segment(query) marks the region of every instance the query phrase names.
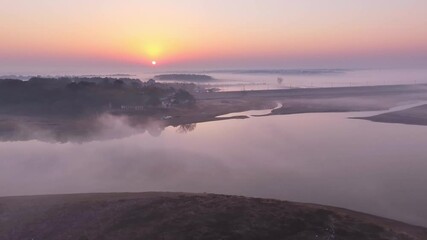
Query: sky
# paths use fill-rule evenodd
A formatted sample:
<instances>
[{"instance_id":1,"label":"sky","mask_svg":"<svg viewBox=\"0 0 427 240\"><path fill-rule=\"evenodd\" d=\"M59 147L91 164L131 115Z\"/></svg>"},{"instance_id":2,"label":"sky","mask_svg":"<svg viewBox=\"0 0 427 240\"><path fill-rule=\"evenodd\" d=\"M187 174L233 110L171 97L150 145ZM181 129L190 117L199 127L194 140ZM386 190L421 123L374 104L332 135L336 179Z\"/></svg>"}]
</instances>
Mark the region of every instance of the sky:
<instances>
[{"instance_id":1,"label":"sky","mask_svg":"<svg viewBox=\"0 0 427 240\"><path fill-rule=\"evenodd\" d=\"M135 72L156 69L220 69L243 68L307 68L412 67L427 67L427 1L421 0L235 0L129 0L125 1L113 0L0 0L0 73L58 73ZM151 61L158 61L154 67Z\"/></svg>"}]
</instances>

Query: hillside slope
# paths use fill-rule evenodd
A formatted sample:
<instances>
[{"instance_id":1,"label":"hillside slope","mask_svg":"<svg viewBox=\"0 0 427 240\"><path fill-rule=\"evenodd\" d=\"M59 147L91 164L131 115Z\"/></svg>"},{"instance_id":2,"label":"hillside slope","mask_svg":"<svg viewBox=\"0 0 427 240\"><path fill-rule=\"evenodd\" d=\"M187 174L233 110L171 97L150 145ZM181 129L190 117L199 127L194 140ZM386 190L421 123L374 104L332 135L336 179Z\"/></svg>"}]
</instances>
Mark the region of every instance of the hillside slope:
<instances>
[{"instance_id":1,"label":"hillside slope","mask_svg":"<svg viewBox=\"0 0 427 240\"><path fill-rule=\"evenodd\" d=\"M120 194L83 194L0 198L0 239L5 240L72 240L96 240L171 239L234 239L254 239L271 240L276 239L303 240L307 239L374 240L398 239L406 240L427 239L427 229L347 210L310 204L306 204L264 199L208 194L154 193L122 193Z\"/></svg>"}]
</instances>

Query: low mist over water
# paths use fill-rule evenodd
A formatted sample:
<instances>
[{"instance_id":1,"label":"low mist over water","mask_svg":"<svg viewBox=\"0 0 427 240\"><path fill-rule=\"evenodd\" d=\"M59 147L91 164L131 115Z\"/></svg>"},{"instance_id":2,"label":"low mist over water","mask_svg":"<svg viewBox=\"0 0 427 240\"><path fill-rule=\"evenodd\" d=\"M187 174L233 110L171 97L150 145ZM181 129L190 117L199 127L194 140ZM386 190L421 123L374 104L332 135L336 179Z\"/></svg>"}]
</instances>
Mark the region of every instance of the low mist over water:
<instances>
[{"instance_id":1,"label":"low mist over water","mask_svg":"<svg viewBox=\"0 0 427 240\"><path fill-rule=\"evenodd\" d=\"M298 88L319 88L361 86L395 85L404 84L414 84L427 83L427 70L423 69L285 69L277 69L241 70L224 70L196 71L194 72L205 74L216 80L205 83L201 83L208 86L215 87L223 91L260 90ZM137 76L147 80L157 74L148 72L143 74L136 74ZM183 71L183 73L194 73L190 71Z\"/></svg>"},{"instance_id":2,"label":"low mist over water","mask_svg":"<svg viewBox=\"0 0 427 240\"><path fill-rule=\"evenodd\" d=\"M0 11L0 225L0 240L101 239L106 240L151 239L254 239L427 240L427 0L329 1L298 0L230 1L171 0L159 1L21 1L5 0Z\"/></svg>"},{"instance_id":3,"label":"low mist over water","mask_svg":"<svg viewBox=\"0 0 427 240\"><path fill-rule=\"evenodd\" d=\"M38 194L89 192L162 191L210 192L274 198L339 206L427 226L427 194L425 187L427 166L426 155L427 128L418 126L383 124L347 118L375 115L375 113L322 113L284 116L254 117L243 120L232 120L177 127L157 128L156 133L129 126L125 120L108 117L102 119L107 127L103 138L93 138L89 141L58 143L40 140L17 141L0 143L0 196Z\"/></svg>"}]
</instances>

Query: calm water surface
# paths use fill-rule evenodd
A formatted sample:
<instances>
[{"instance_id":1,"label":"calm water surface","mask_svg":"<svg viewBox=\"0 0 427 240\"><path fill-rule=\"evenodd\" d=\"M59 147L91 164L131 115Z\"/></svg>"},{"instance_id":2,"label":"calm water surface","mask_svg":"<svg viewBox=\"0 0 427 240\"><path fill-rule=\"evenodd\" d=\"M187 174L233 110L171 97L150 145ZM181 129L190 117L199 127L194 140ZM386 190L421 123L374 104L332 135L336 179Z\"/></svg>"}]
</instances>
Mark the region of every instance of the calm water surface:
<instances>
[{"instance_id":1,"label":"calm water surface","mask_svg":"<svg viewBox=\"0 0 427 240\"><path fill-rule=\"evenodd\" d=\"M194 130L185 134L179 133L177 128L167 127L158 138L146 133L140 133L126 138L85 143L47 143L39 141L9 142L0 142L0 196L57 193L92 192L157 191L209 192L274 198L339 206L427 226L427 147L427 127L393 124L374 123L369 121L348 119L348 117L367 116L375 113L326 113L263 117L198 124Z\"/></svg>"}]
</instances>

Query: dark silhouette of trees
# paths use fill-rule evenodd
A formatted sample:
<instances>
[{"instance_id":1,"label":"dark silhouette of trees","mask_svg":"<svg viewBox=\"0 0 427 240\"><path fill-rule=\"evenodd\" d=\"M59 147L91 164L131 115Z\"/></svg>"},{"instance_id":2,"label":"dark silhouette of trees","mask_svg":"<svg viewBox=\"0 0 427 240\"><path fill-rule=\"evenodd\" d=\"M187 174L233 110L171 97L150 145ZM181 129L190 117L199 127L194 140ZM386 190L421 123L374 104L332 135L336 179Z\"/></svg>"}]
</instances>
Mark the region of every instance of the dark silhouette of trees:
<instances>
[{"instance_id":1,"label":"dark silhouette of trees","mask_svg":"<svg viewBox=\"0 0 427 240\"><path fill-rule=\"evenodd\" d=\"M113 83L114 87L117 88L121 88L126 84L121 80L115 80Z\"/></svg>"},{"instance_id":2,"label":"dark silhouette of trees","mask_svg":"<svg viewBox=\"0 0 427 240\"><path fill-rule=\"evenodd\" d=\"M35 77L28 81L16 80L12 79L0 80L0 113L39 114L58 114L62 115L81 114L97 114L106 110L121 109L121 106L143 106L154 108L161 106L163 102L179 105L195 103L195 99L190 93L184 90L177 90L165 84L141 87L143 83L131 79L97 78L51 78Z\"/></svg>"},{"instance_id":3,"label":"dark silhouette of trees","mask_svg":"<svg viewBox=\"0 0 427 240\"><path fill-rule=\"evenodd\" d=\"M176 104L188 104L190 105L195 103L195 99L188 91L181 89L175 93L173 97L174 101L173 103Z\"/></svg>"},{"instance_id":4,"label":"dark silhouette of trees","mask_svg":"<svg viewBox=\"0 0 427 240\"><path fill-rule=\"evenodd\" d=\"M208 75L194 74L161 74L163 75L158 75L153 78L158 80L173 81L192 81L196 82L201 81L211 81L215 80L214 78Z\"/></svg>"}]
</instances>

